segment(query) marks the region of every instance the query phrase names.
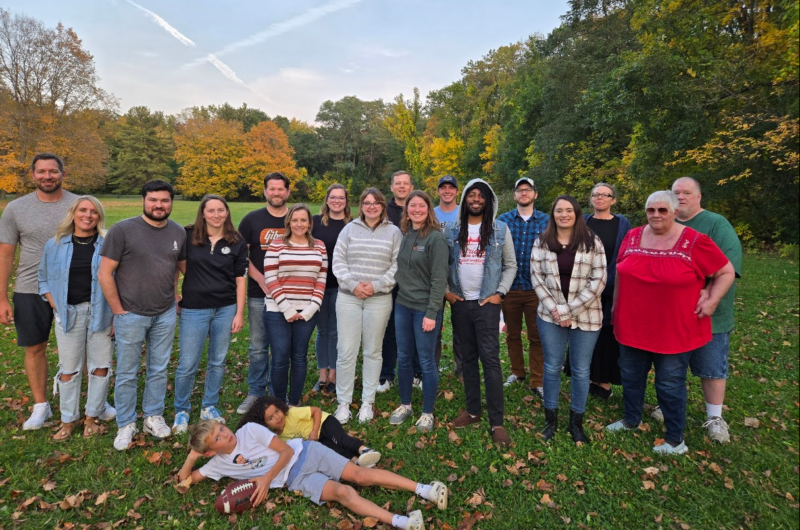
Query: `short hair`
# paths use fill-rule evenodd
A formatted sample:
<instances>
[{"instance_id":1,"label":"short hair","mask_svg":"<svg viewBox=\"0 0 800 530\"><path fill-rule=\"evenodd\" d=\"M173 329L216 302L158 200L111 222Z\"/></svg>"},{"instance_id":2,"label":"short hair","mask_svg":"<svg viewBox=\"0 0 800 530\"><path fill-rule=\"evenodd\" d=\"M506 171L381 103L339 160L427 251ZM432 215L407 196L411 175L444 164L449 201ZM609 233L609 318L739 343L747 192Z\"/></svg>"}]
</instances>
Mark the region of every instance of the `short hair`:
<instances>
[{"instance_id":1,"label":"short hair","mask_svg":"<svg viewBox=\"0 0 800 530\"><path fill-rule=\"evenodd\" d=\"M598 182L600 183L595 184L592 189L590 193L590 198L594 193L597 188L602 187L606 187L610 189L611 190L612 198L616 198L617 196L617 191L614 185L612 184L607 183L603 182Z\"/></svg>"},{"instance_id":2,"label":"short hair","mask_svg":"<svg viewBox=\"0 0 800 530\"><path fill-rule=\"evenodd\" d=\"M309 223L308 229L306 233L306 237L309 247L313 248L316 242L315 238L311 234L313 227L313 218L310 210L308 206L302 203L298 203L289 208L284 220L284 231L283 240L285 244L291 246L291 242L289 240L292 234L291 227L291 223L292 217L295 212L302 211L306 212Z\"/></svg>"},{"instance_id":3,"label":"short hair","mask_svg":"<svg viewBox=\"0 0 800 530\"><path fill-rule=\"evenodd\" d=\"M400 230L405 234L412 225L412 223L408 217L408 210L411 200L415 198L420 198L426 203L428 210L427 216L422 226L419 231L419 236L424 238L428 236L432 231L440 229L440 224L437 220L432 202L428 194L420 190L415 190L408 196L402 213Z\"/></svg>"},{"instance_id":4,"label":"short hair","mask_svg":"<svg viewBox=\"0 0 800 530\"><path fill-rule=\"evenodd\" d=\"M155 180L151 180L144 184L141 190L141 194L144 199L148 193L162 191L168 191L171 199L174 199L174 190L171 184L167 182L162 180L157 179Z\"/></svg>"},{"instance_id":5,"label":"short hair","mask_svg":"<svg viewBox=\"0 0 800 530\"><path fill-rule=\"evenodd\" d=\"M210 419L200 421L200 422L189 427L189 440L188 444L190 448L199 453L204 453L208 451L208 444L207 440L215 428L219 424L216 420Z\"/></svg>"},{"instance_id":6,"label":"short hair","mask_svg":"<svg viewBox=\"0 0 800 530\"><path fill-rule=\"evenodd\" d=\"M34 156L30 166L31 171L34 171L36 163L40 160L55 160L61 173L64 173L64 169L65 171L63 160L57 155L52 153L45 152L39 153Z\"/></svg>"},{"instance_id":7,"label":"short hair","mask_svg":"<svg viewBox=\"0 0 800 530\"><path fill-rule=\"evenodd\" d=\"M59 224L54 237L57 243L61 237L73 234L75 226L74 221L74 217L78 207L81 202L86 201L90 201L98 212L99 216L98 222L96 227L98 232L101 236L105 236L105 214L103 206L98 199L90 195L84 195L78 197L72 204Z\"/></svg>"},{"instance_id":8,"label":"short hair","mask_svg":"<svg viewBox=\"0 0 800 530\"><path fill-rule=\"evenodd\" d=\"M687 175L685 176L680 177L673 182L673 187L675 183L676 183L680 180L689 180L693 182L697 189L698 193L702 193L701 188L700 182L695 178L693 176Z\"/></svg>"},{"instance_id":9,"label":"short hair","mask_svg":"<svg viewBox=\"0 0 800 530\"><path fill-rule=\"evenodd\" d=\"M645 207L646 208L655 203L665 203L670 207L673 212L677 211L679 207L679 202L677 196L670 190L661 190L652 193L648 196Z\"/></svg>"},{"instance_id":10,"label":"short hair","mask_svg":"<svg viewBox=\"0 0 800 530\"><path fill-rule=\"evenodd\" d=\"M400 170L395 172L391 175L390 184L393 185L395 178L396 177L402 175L408 175L412 186L414 185L414 181L413 178L409 172L405 170Z\"/></svg>"},{"instance_id":11,"label":"short hair","mask_svg":"<svg viewBox=\"0 0 800 530\"><path fill-rule=\"evenodd\" d=\"M271 172L264 177L264 188L268 187L268 182L271 180L282 180L287 190L290 189L290 182L288 178L283 173L277 172Z\"/></svg>"},{"instance_id":12,"label":"short hair","mask_svg":"<svg viewBox=\"0 0 800 530\"><path fill-rule=\"evenodd\" d=\"M359 217L361 221L366 223L365 216L363 211L362 204L368 195L372 195L376 202L382 205L382 212L379 224L386 220L388 218L387 209L387 203L385 197L379 189L372 187L367 187L362 193L359 199Z\"/></svg>"}]
</instances>

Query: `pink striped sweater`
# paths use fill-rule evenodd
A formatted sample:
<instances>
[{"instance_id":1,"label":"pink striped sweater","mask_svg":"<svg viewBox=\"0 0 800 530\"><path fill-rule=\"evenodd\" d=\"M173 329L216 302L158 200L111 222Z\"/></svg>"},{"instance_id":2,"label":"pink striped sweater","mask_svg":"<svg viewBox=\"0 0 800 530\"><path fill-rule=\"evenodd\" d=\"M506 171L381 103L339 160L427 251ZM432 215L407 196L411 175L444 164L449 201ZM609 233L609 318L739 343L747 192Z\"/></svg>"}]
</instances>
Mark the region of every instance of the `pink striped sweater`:
<instances>
[{"instance_id":1,"label":"pink striped sweater","mask_svg":"<svg viewBox=\"0 0 800 530\"><path fill-rule=\"evenodd\" d=\"M307 322L319 309L325 291L328 260L324 243L317 239L313 247L292 245L280 238L272 240L266 251L264 263L264 271L265 283L270 296L265 299L267 311L283 313L287 319L299 312Z\"/></svg>"}]
</instances>

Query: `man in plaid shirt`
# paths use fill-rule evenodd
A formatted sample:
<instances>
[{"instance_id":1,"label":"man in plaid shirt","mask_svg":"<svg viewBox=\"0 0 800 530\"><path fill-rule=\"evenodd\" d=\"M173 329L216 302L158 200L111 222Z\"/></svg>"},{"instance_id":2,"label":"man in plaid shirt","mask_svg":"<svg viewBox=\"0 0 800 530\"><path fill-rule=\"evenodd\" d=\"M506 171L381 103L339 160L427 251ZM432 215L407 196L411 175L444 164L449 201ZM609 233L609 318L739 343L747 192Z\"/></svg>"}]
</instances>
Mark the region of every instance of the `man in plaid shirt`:
<instances>
[{"instance_id":1,"label":"man in plaid shirt","mask_svg":"<svg viewBox=\"0 0 800 530\"><path fill-rule=\"evenodd\" d=\"M518 267L516 277L502 304L502 308L507 328L506 340L511 364L511 374L503 385L509 386L517 382L525 382L526 376L522 337L522 323L524 318L527 326L529 345L530 387L543 400L543 352L536 321L539 300L531 283L530 260L533 243L546 228L550 216L534 208L537 192L533 179L523 177L516 181L514 196L517 207L497 218L508 226L513 240Z\"/></svg>"}]
</instances>

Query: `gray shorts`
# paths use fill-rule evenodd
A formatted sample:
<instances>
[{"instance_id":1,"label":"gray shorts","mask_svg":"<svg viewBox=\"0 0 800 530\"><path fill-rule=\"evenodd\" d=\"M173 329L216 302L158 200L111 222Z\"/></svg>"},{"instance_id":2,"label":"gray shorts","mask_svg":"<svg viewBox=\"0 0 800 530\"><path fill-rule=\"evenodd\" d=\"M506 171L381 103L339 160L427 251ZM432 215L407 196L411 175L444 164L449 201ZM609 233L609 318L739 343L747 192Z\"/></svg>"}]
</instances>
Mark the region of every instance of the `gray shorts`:
<instances>
[{"instance_id":1,"label":"gray shorts","mask_svg":"<svg viewBox=\"0 0 800 530\"><path fill-rule=\"evenodd\" d=\"M322 504L321 497L325 483L330 480L339 481L345 467L349 462L349 460L317 442L311 441L303 441L303 449L300 458L291 469L287 481L287 488L294 491L298 491L318 505Z\"/></svg>"}]
</instances>

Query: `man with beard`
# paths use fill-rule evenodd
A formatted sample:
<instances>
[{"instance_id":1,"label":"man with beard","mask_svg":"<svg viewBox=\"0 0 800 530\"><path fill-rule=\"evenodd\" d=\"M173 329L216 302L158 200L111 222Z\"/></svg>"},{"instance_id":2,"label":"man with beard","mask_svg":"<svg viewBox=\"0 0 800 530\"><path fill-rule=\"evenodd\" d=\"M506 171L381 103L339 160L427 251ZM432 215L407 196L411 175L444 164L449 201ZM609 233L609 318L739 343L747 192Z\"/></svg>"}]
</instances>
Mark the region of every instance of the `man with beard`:
<instances>
[{"instance_id":1,"label":"man with beard","mask_svg":"<svg viewBox=\"0 0 800 530\"><path fill-rule=\"evenodd\" d=\"M481 179L474 179L468 183L462 194L457 221L446 226L445 232L450 250L447 301L451 304L453 335L459 335L462 352L462 367L466 407L453 422L454 427L461 428L481 421L480 363L483 367L489 423L493 442L507 447L511 441L503 425L504 407L502 372L499 357L499 335L500 305L515 279L517 268L513 240L506 224L495 219L498 203L498 199L489 185Z\"/></svg>"},{"instance_id":2,"label":"man with beard","mask_svg":"<svg viewBox=\"0 0 800 530\"><path fill-rule=\"evenodd\" d=\"M543 386L543 351L537 324L537 310L539 302L531 281L530 259L534 242L547 227L550 216L534 208L537 191L532 179L523 176L515 184L514 199L517 205L515 209L501 215L498 220L505 222L509 228L514 245L518 267L516 278L502 304L503 313L507 327L506 341L511 365L511 374L503 385L507 387L517 382L524 382L526 378L522 336L523 316L527 326L529 345L530 387L540 399L544 399Z\"/></svg>"},{"instance_id":3,"label":"man with beard","mask_svg":"<svg viewBox=\"0 0 800 530\"><path fill-rule=\"evenodd\" d=\"M38 293L37 270L46 242L54 236L58 224L64 217L77 196L62 188L65 173L63 161L56 154L40 153L35 156L31 164L31 178L37 190L13 201L8 205L0 218L0 323L7 325L14 323L17 335L17 344L24 348L24 365L34 403L32 415L23 425L24 430L38 430L52 414L46 395L48 368L46 353L47 342L54 316L52 308ZM21 247L13 298L13 312L8 297L8 285L17 245Z\"/></svg>"},{"instance_id":4,"label":"man with beard","mask_svg":"<svg viewBox=\"0 0 800 530\"><path fill-rule=\"evenodd\" d=\"M236 410L239 415L245 414L252 404L260 397L266 395L269 385L269 349L267 331L264 324L265 300L269 296L264 279L264 260L267 248L275 237L283 234L290 188L289 179L281 173L275 172L266 175L264 179L264 195L266 199L266 207L251 212L244 216L239 226L239 231L249 248L248 287L248 317L250 334L248 382L248 394Z\"/></svg>"},{"instance_id":5,"label":"man with beard","mask_svg":"<svg viewBox=\"0 0 800 530\"><path fill-rule=\"evenodd\" d=\"M175 294L176 270L185 271L186 247L186 230L169 219L175 192L170 184L160 180L151 180L142 187L143 215L117 222L108 232L101 250L101 261L98 277L103 293L114 315L113 324L116 335L117 370L115 388L118 432L114 441L114 448L122 452L129 447L134 436L138 431L136 425L138 394L138 369L141 363L142 347L146 343L146 374L143 401L144 431L159 439L170 437L171 431L163 419L164 403L167 386L167 370L176 327L176 299Z\"/></svg>"}]
</instances>

